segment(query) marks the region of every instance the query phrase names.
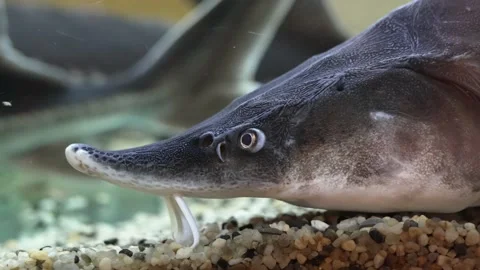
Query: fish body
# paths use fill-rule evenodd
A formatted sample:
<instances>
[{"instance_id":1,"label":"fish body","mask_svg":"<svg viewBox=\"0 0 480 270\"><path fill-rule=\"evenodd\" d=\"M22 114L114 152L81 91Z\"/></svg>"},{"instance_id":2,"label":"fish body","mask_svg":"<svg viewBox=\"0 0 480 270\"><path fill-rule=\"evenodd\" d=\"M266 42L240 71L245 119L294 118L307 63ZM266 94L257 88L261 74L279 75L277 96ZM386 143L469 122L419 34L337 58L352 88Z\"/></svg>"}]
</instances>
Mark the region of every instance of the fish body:
<instances>
[{"instance_id":1,"label":"fish body","mask_svg":"<svg viewBox=\"0 0 480 270\"><path fill-rule=\"evenodd\" d=\"M209 198L266 197L287 201L296 205L335 210L350 210L372 212L411 211L453 212L479 204L480 196L480 98L480 2L472 0L451 1L443 0L417 0L394 10L365 31L328 51L312 57L295 68L234 101L222 110L178 135L149 145L116 151L101 150L84 144L71 144L65 151L68 162L77 170L121 186L164 196L176 195Z\"/></svg>"}]
</instances>

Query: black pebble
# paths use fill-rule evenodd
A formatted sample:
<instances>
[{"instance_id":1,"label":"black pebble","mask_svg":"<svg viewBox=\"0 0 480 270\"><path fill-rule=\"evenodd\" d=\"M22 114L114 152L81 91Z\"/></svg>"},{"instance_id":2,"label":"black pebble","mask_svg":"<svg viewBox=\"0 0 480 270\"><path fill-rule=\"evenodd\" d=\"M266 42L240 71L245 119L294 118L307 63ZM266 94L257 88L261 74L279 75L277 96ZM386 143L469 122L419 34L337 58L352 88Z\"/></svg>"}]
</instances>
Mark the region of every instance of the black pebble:
<instances>
[{"instance_id":1,"label":"black pebble","mask_svg":"<svg viewBox=\"0 0 480 270\"><path fill-rule=\"evenodd\" d=\"M230 225L234 228L238 228L238 222L235 220L233 219L226 222L223 222L221 227L223 228L221 229L227 229L227 226Z\"/></svg>"},{"instance_id":2,"label":"black pebble","mask_svg":"<svg viewBox=\"0 0 480 270\"><path fill-rule=\"evenodd\" d=\"M133 258L137 260L144 261L145 259L146 254L142 252L137 252L139 253L135 253L133 256Z\"/></svg>"},{"instance_id":3,"label":"black pebble","mask_svg":"<svg viewBox=\"0 0 480 270\"><path fill-rule=\"evenodd\" d=\"M145 250L145 246L143 244L138 246L139 250L139 251L143 252Z\"/></svg>"},{"instance_id":4,"label":"black pebble","mask_svg":"<svg viewBox=\"0 0 480 270\"><path fill-rule=\"evenodd\" d=\"M80 259L76 254L74 258L74 262L75 264L79 263Z\"/></svg>"},{"instance_id":5,"label":"black pebble","mask_svg":"<svg viewBox=\"0 0 480 270\"><path fill-rule=\"evenodd\" d=\"M238 229L241 231L245 229L253 229L254 228L252 224L247 224L242 226Z\"/></svg>"},{"instance_id":6,"label":"black pebble","mask_svg":"<svg viewBox=\"0 0 480 270\"><path fill-rule=\"evenodd\" d=\"M217 263L217 267L218 266L223 269L227 269L229 265L227 261L225 259L221 258L220 258Z\"/></svg>"},{"instance_id":7,"label":"black pebble","mask_svg":"<svg viewBox=\"0 0 480 270\"><path fill-rule=\"evenodd\" d=\"M119 254L124 254L128 256L128 257L132 257L133 253L133 252L128 249L123 249L119 251Z\"/></svg>"},{"instance_id":8,"label":"black pebble","mask_svg":"<svg viewBox=\"0 0 480 270\"><path fill-rule=\"evenodd\" d=\"M457 257L461 257L466 255L467 253L467 246L463 243L459 244L455 244L454 247L453 247L456 253Z\"/></svg>"},{"instance_id":9,"label":"black pebble","mask_svg":"<svg viewBox=\"0 0 480 270\"><path fill-rule=\"evenodd\" d=\"M331 244L328 245L323 247L323 250L328 253L334 252L332 251L336 248Z\"/></svg>"},{"instance_id":10,"label":"black pebble","mask_svg":"<svg viewBox=\"0 0 480 270\"><path fill-rule=\"evenodd\" d=\"M418 223L413 220L406 220L403 225L402 229L404 230L402 231L408 231L410 227L419 227Z\"/></svg>"},{"instance_id":11,"label":"black pebble","mask_svg":"<svg viewBox=\"0 0 480 270\"><path fill-rule=\"evenodd\" d=\"M261 227L256 229L262 234L276 235L280 235L286 233L286 232L279 230L275 228L267 227Z\"/></svg>"},{"instance_id":12,"label":"black pebble","mask_svg":"<svg viewBox=\"0 0 480 270\"><path fill-rule=\"evenodd\" d=\"M118 239L117 238L114 238L110 239L104 240L104 244L109 245L116 245L118 243Z\"/></svg>"},{"instance_id":13,"label":"black pebble","mask_svg":"<svg viewBox=\"0 0 480 270\"><path fill-rule=\"evenodd\" d=\"M232 238L234 238L240 235L242 235L238 232L236 231L232 233Z\"/></svg>"},{"instance_id":14,"label":"black pebble","mask_svg":"<svg viewBox=\"0 0 480 270\"><path fill-rule=\"evenodd\" d=\"M310 223L306 220L304 219L300 219L296 218L291 220L287 220L284 222L290 226L290 227L301 228L305 225L309 224Z\"/></svg>"},{"instance_id":15,"label":"black pebble","mask_svg":"<svg viewBox=\"0 0 480 270\"><path fill-rule=\"evenodd\" d=\"M150 243L145 243L140 246L142 246L146 248L155 248L155 245Z\"/></svg>"},{"instance_id":16,"label":"black pebble","mask_svg":"<svg viewBox=\"0 0 480 270\"><path fill-rule=\"evenodd\" d=\"M355 265L350 265L348 268L348 270L359 270L363 269L360 265L354 264Z\"/></svg>"},{"instance_id":17,"label":"black pebble","mask_svg":"<svg viewBox=\"0 0 480 270\"><path fill-rule=\"evenodd\" d=\"M138 245L144 244L146 241L146 239L142 239L138 241Z\"/></svg>"},{"instance_id":18,"label":"black pebble","mask_svg":"<svg viewBox=\"0 0 480 270\"><path fill-rule=\"evenodd\" d=\"M285 269L302 270L301 266L302 267L296 259L292 259L294 260L291 260L287 266L287 268Z\"/></svg>"},{"instance_id":19,"label":"black pebble","mask_svg":"<svg viewBox=\"0 0 480 270\"><path fill-rule=\"evenodd\" d=\"M326 230L330 230L328 229L335 231L337 231L338 230L337 225L333 224L331 225L329 225Z\"/></svg>"},{"instance_id":20,"label":"black pebble","mask_svg":"<svg viewBox=\"0 0 480 270\"><path fill-rule=\"evenodd\" d=\"M218 237L225 240L229 240L230 239L230 235L224 234L225 235L221 235Z\"/></svg>"},{"instance_id":21,"label":"black pebble","mask_svg":"<svg viewBox=\"0 0 480 270\"><path fill-rule=\"evenodd\" d=\"M367 227L373 227L377 224L380 223L384 223L383 219L376 217L370 217L360 224L359 227L361 229Z\"/></svg>"},{"instance_id":22,"label":"black pebble","mask_svg":"<svg viewBox=\"0 0 480 270\"><path fill-rule=\"evenodd\" d=\"M320 266L322 262L323 262L326 257L326 256L321 255L317 255L317 256L310 260L308 261L314 266Z\"/></svg>"},{"instance_id":23,"label":"black pebble","mask_svg":"<svg viewBox=\"0 0 480 270\"><path fill-rule=\"evenodd\" d=\"M402 216L400 215L395 215L392 217L398 221L398 222L402 222Z\"/></svg>"},{"instance_id":24,"label":"black pebble","mask_svg":"<svg viewBox=\"0 0 480 270\"><path fill-rule=\"evenodd\" d=\"M241 256L244 258L252 258L254 257L256 253L255 249L247 249L247 251Z\"/></svg>"},{"instance_id":25,"label":"black pebble","mask_svg":"<svg viewBox=\"0 0 480 270\"><path fill-rule=\"evenodd\" d=\"M338 236L335 231L331 229L327 229L324 233L324 237L325 237L331 240L332 242L338 238Z\"/></svg>"},{"instance_id":26,"label":"black pebble","mask_svg":"<svg viewBox=\"0 0 480 270\"><path fill-rule=\"evenodd\" d=\"M385 237L381 232L374 228L369 231L370 238L371 237L376 243L383 243L385 241Z\"/></svg>"}]
</instances>

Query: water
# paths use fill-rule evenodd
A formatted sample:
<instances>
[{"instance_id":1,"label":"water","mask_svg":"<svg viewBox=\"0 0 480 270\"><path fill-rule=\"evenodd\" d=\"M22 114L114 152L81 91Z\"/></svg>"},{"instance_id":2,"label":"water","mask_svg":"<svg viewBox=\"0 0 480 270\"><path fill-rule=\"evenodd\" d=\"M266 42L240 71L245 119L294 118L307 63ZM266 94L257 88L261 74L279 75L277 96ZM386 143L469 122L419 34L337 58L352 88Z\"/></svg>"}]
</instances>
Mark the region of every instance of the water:
<instances>
[{"instance_id":1,"label":"water","mask_svg":"<svg viewBox=\"0 0 480 270\"><path fill-rule=\"evenodd\" d=\"M171 73L152 76L140 84L119 89L112 87L89 92L87 87L77 87L74 92L67 84L72 82L62 75L39 79L28 74L2 67L0 78L3 82L0 96L0 242L7 245L16 239L34 237L53 229L66 230L70 227L81 228L81 224L107 224L112 226L142 215L162 216L166 229L169 223L163 199L153 195L118 187L77 172L65 161L64 150L69 143L83 142L107 149L119 149L145 144L171 136L207 117L225 106L235 97L252 90L256 85L248 83L233 84L231 93L225 94L229 82L206 81L199 73L210 75L218 68L207 60L218 60L209 45L228 54L242 49L244 39L259 39L268 35L255 25L241 33L235 32L228 18L219 18L226 22L212 22L201 36L216 40L212 33L225 36L236 35L236 39L229 39L232 48L223 48L221 43L183 42L179 54L157 73L166 70ZM101 85L108 76L127 69L154 47L156 40L194 8L196 1L143 1L137 4L130 1L49 1L51 4L75 10L84 9L106 11L109 17L117 14L123 18L145 19L142 23L130 23L120 31L117 24L105 22L96 29L85 27L86 23L92 23L98 18L76 17L79 21L62 21L61 16L34 17L35 13L30 13L29 24L10 18L9 31L14 44L27 55L34 55L43 60L74 72L67 72L73 81L80 75L75 70L80 69L94 75L88 79ZM374 0L358 2L333 0L333 13L344 32L324 42L316 37L306 41L320 43L300 46L286 38L276 40L259 63L255 78L262 83L278 76L312 55L326 50L363 29L393 8L408 1L390 1ZM245 208L245 199L232 200L230 204L217 201L187 199L198 212L213 207ZM198 85L187 81L193 76L208 85L218 87L217 91L198 91ZM202 222L213 222L215 218L226 219L225 216L198 215ZM8 5L9 14L16 12L28 14L31 3L27 4L19 11ZM98 35L92 38L85 29L98 30ZM247 202L269 205L269 200L254 200ZM128 27L140 27L143 32L129 30ZM36 65L33 61L25 66L27 70ZM128 33L137 35L132 37L122 36ZM192 65L190 59L195 59L197 66ZM50 23L49 18L60 21ZM187 95L194 95L193 102ZM39 70L48 71L47 66Z\"/></svg>"}]
</instances>

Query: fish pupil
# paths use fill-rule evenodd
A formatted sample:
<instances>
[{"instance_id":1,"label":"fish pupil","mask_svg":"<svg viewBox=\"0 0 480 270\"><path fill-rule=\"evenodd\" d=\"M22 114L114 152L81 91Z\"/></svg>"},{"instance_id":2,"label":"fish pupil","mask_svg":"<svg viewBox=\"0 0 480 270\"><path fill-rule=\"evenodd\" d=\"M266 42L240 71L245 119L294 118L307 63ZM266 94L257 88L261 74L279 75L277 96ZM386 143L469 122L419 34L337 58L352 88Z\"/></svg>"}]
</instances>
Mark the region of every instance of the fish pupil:
<instances>
[{"instance_id":1,"label":"fish pupil","mask_svg":"<svg viewBox=\"0 0 480 270\"><path fill-rule=\"evenodd\" d=\"M253 139L251 134L247 133L247 134L242 135L241 140L242 144L247 147L251 146Z\"/></svg>"}]
</instances>

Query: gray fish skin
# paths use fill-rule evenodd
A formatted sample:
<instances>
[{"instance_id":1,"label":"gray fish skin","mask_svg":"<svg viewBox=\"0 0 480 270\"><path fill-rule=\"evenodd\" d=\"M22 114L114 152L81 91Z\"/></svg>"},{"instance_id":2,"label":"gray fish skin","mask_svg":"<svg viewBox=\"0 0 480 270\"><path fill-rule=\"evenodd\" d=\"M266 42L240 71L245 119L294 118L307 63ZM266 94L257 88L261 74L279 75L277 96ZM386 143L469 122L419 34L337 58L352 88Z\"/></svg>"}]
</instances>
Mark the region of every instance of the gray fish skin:
<instances>
[{"instance_id":1,"label":"gray fish skin","mask_svg":"<svg viewBox=\"0 0 480 270\"><path fill-rule=\"evenodd\" d=\"M81 144L73 144L66 148L67 159L72 166L82 172L105 179L115 184L161 195L176 193L186 196L213 198L250 197L267 197L283 200L297 205L336 210L349 210L375 212L414 211L454 212L480 203L480 110L479 101L480 79L480 1L421 0L412 2L395 10L359 35L325 53L313 57L289 72L236 100L217 114L173 138L146 146L118 151L103 151ZM265 141L263 148L254 154L239 148L239 135L248 128L263 130ZM200 136L210 131L214 137L212 145L203 149L200 145ZM216 153L216 145L225 141L225 150L222 154L223 162Z\"/></svg>"}]
</instances>

